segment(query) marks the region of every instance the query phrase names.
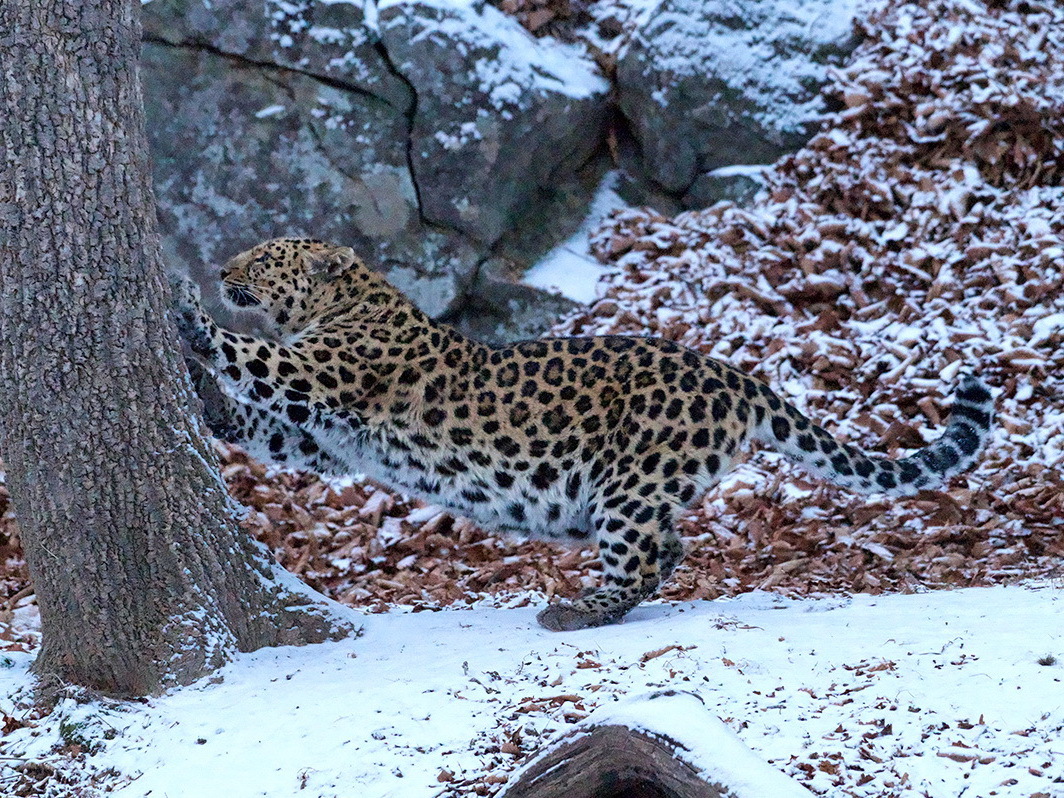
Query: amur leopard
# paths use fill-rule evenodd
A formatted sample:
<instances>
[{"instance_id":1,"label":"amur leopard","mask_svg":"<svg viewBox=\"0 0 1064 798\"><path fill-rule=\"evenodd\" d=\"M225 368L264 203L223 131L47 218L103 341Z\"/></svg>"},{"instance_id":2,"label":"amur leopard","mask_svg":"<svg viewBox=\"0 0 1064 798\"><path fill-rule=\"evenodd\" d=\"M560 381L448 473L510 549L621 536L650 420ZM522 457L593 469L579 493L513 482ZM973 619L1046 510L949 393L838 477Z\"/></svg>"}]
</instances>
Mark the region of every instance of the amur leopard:
<instances>
[{"instance_id":1,"label":"amur leopard","mask_svg":"<svg viewBox=\"0 0 1064 798\"><path fill-rule=\"evenodd\" d=\"M990 392L976 377L963 377L954 398L950 422L940 439L904 459L893 460L841 443L758 380L722 362L701 355L669 340L622 336L551 338L495 347L474 341L426 316L347 248L307 239L275 239L231 259L222 270L225 297L234 307L259 309L273 326L270 335L225 329L202 306L195 283L177 281L176 318L185 343L217 385L211 427L262 459L327 473L361 473L494 528L546 539L598 545L605 583L570 602L555 603L538 614L539 623L552 630L572 630L615 622L659 588L683 557L676 518L727 472L740 450L752 441L774 448L819 477L856 492L903 496L936 486L972 465L991 428L993 408Z\"/></svg>"}]
</instances>

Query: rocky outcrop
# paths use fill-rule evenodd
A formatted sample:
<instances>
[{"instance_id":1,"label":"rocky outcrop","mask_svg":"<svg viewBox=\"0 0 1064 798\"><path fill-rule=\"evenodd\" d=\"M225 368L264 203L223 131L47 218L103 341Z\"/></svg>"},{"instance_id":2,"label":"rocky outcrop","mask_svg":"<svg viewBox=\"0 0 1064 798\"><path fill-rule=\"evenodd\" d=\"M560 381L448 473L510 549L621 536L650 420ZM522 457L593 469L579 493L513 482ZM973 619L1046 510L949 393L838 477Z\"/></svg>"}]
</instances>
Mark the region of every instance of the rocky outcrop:
<instances>
[{"instance_id":1,"label":"rocky outcrop","mask_svg":"<svg viewBox=\"0 0 1064 798\"><path fill-rule=\"evenodd\" d=\"M735 188L734 181L699 180L720 166L768 163L804 144L824 109L821 93L827 65L841 62L857 44L853 24L858 0L733 0L724 4L699 0L663 0L640 25L619 60L616 79L619 105L637 142L639 155L628 167L689 206L709 205L718 189Z\"/></svg>"},{"instance_id":2,"label":"rocky outcrop","mask_svg":"<svg viewBox=\"0 0 1064 798\"><path fill-rule=\"evenodd\" d=\"M550 43L538 43L500 12L467 4L402 3L382 7L382 42L375 19L366 19L363 3L272 2L253 6L234 0L215 0L211 3L157 0L145 6L144 84L165 251L172 260L217 263L264 238L284 234L303 234L353 244L428 313L487 330L483 317L503 317L512 303L511 291L479 274L498 240L522 224L539 224L553 201L552 192L571 186L572 175L598 146L607 106L608 85L574 47L560 57ZM524 301L520 333L538 332L554 319L560 304L556 297L514 288Z\"/></svg>"},{"instance_id":3,"label":"rocky outcrop","mask_svg":"<svg viewBox=\"0 0 1064 798\"><path fill-rule=\"evenodd\" d=\"M159 41L182 47L204 48L251 63L294 70L336 83L340 88L372 95L403 111L412 107L414 97L404 80L391 70L383 53L379 50L373 20L366 18L364 2L318 2L314 0L262 0L253 4L242 0L152 0L143 7L143 21L147 41Z\"/></svg>"},{"instance_id":4,"label":"rocky outcrop","mask_svg":"<svg viewBox=\"0 0 1064 798\"><path fill-rule=\"evenodd\" d=\"M716 169L727 164L768 162L802 143L818 110L825 65L845 54L854 0L735 0L729 4L667 0L644 14L619 62L613 89L583 46L533 38L515 20L481 0L260 0L152 0L144 5L143 79L165 251L172 260L215 264L267 237L290 233L350 243L431 314L493 339L537 334L570 304L516 282L523 268L574 231L612 154L618 157L640 199L700 207L722 198L739 199L757 188L756 173Z\"/></svg>"},{"instance_id":5,"label":"rocky outcrop","mask_svg":"<svg viewBox=\"0 0 1064 798\"><path fill-rule=\"evenodd\" d=\"M421 194L422 211L428 220L462 231L481 242L494 243L520 223L532 221L558 183L579 169L599 147L607 117L609 84L575 45L543 46L496 8L467 0L420 0L380 4L381 42L396 69L412 86L418 98L411 134L411 164Z\"/></svg>"}]
</instances>

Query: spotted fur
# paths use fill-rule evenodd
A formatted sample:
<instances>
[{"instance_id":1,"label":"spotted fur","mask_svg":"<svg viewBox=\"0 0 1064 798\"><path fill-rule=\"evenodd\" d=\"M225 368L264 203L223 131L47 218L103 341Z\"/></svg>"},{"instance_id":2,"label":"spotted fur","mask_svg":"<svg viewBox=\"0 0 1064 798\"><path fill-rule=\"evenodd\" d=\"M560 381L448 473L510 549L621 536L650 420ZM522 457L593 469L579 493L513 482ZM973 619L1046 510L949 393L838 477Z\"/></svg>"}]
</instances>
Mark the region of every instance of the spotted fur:
<instances>
[{"instance_id":1,"label":"spotted fur","mask_svg":"<svg viewBox=\"0 0 1064 798\"><path fill-rule=\"evenodd\" d=\"M558 631L613 623L658 589L683 557L675 526L678 515L725 474L740 451L752 440L776 449L822 478L857 492L903 496L936 486L972 465L992 426L992 400L986 387L974 377L962 378L945 435L908 458L893 461L839 442L755 378L664 339L615 336L532 340L497 348L479 343L427 317L347 249L301 238L269 241L235 258L222 270L227 298L238 306L259 308L276 322L276 341L221 328L200 305L194 285L182 284L176 304L178 323L186 342L221 389L212 426L263 458L329 473L361 473L496 528L542 538L598 545L606 583L573 601L554 604L539 614L541 624Z\"/></svg>"}]
</instances>

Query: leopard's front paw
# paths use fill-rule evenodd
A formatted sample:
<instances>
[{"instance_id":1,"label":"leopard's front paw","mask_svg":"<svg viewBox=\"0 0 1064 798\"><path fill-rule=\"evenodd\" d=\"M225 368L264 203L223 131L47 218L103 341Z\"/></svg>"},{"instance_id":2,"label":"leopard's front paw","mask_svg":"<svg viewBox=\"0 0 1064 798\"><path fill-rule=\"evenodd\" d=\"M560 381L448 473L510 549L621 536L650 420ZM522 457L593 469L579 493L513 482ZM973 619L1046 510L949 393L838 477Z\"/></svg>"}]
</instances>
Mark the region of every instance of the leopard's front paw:
<instances>
[{"instance_id":1,"label":"leopard's front paw","mask_svg":"<svg viewBox=\"0 0 1064 798\"><path fill-rule=\"evenodd\" d=\"M166 273L170 289L172 305L176 308L192 308L199 309L202 305L200 287L186 274L171 270Z\"/></svg>"},{"instance_id":2,"label":"leopard's front paw","mask_svg":"<svg viewBox=\"0 0 1064 798\"><path fill-rule=\"evenodd\" d=\"M200 302L200 291L198 286L186 276L170 273L173 317L180 334L193 353L201 357L207 357L212 351L209 321Z\"/></svg>"},{"instance_id":3,"label":"leopard's front paw","mask_svg":"<svg viewBox=\"0 0 1064 798\"><path fill-rule=\"evenodd\" d=\"M599 614L578 608L570 604L562 602L551 605L537 614L537 620L544 627L552 631L570 631L594 627L609 623L612 619Z\"/></svg>"}]
</instances>

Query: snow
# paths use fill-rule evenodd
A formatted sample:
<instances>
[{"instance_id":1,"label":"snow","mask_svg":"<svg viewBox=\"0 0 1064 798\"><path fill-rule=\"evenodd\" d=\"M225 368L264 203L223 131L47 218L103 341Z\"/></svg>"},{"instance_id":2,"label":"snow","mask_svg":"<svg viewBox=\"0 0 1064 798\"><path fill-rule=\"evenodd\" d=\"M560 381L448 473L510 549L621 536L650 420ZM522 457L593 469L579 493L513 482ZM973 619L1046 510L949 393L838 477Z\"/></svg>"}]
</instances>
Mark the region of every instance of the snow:
<instances>
[{"instance_id":1,"label":"snow","mask_svg":"<svg viewBox=\"0 0 1064 798\"><path fill-rule=\"evenodd\" d=\"M274 104L261 109L254 114L255 118L261 119L282 114L286 108L283 104Z\"/></svg>"},{"instance_id":2,"label":"snow","mask_svg":"<svg viewBox=\"0 0 1064 798\"><path fill-rule=\"evenodd\" d=\"M1036 321L1033 326L1033 335L1029 342L1029 346L1034 346L1048 339L1051 335L1064 328L1064 313L1052 313Z\"/></svg>"},{"instance_id":3,"label":"snow","mask_svg":"<svg viewBox=\"0 0 1064 798\"><path fill-rule=\"evenodd\" d=\"M608 269L590 254L589 238L611 211L629 206L617 193L616 188L620 173L613 171L605 175L590 204L587 215L577 231L568 239L558 245L525 272L523 279L525 283L546 290L556 291L569 298L582 303L592 303L599 295L599 281Z\"/></svg>"},{"instance_id":4,"label":"snow","mask_svg":"<svg viewBox=\"0 0 1064 798\"><path fill-rule=\"evenodd\" d=\"M699 75L711 64L713 74L732 91L741 92L780 130L795 130L821 113L821 98L817 95L800 107L793 104L793 98L805 96L805 85L820 78L825 67L811 60L809 51L842 44L852 36L852 24L862 0L800 0L737 4L705 4L697 0L677 0L643 17L643 24L636 37L652 43L656 70L678 76ZM762 67L767 63L775 65L771 71Z\"/></svg>"},{"instance_id":5,"label":"snow","mask_svg":"<svg viewBox=\"0 0 1064 798\"><path fill-rule=\"evenodd\" d=\"M557 92L574 99L584 99L609 92L609 84L601 75L584 48L547 39L536 39L519 25L515 19L492 6L476 0L383 0L377 3L377 13L390 9L407 7L422 28L412 39L435 38L450 47L483 52L483 56L475 61L474 70L481 83L481 89L498 111L520 103L524 92ZM433 9L440 17L435 20L423 13L414 13L416 7Z\"/></svg>"},{"instance_id":6,"label":"snow","mask_svg":"<svg viewBox=\"0 0 1064 798\"><path fill-rule=\"evenodd\" d=\"M379 35L379 18L376 0L363 0L363 9L365 24L368 29Z\"/></svg>"},{"instance_id":7,"label":"snow","mask_svg":"<svg viewBox=\"0 0 1064 798\"><path fill-rule=\"evenodd\" d=\"M664 0L600 0L587 5L586 9L593 22L579 30L579 36L602 53L616 55L626 46L630 33L643 27ZM621 30L626 31L628 35L611 35L605 31L615 26Z\"/></svg>"},{"instance_id":8,"label":"snow","mask_svg":"<svg viewBox=\"0 0 1064 798\"><path fill-rule=\"evenodd\" d=\"M535 625L535 608L397 612L359 617L365 631L358 639L301 648L268 649L241 656L214 678L140 703L64 700L51 715L8 733L1 742L0 787L9 779L13 762L46 761L72 779L110 785L121 798L197 795L201 798L376 796L394 798L471 794L478 783L497 789L517 766L590 714L595 722L622 721L675 736L702 763L720 767L720 745L737 766L755 756L825 796L1060 795L1064 781L1064 668L1037 661L1064 648L1064 602L1058 585L1035 584L900 595L791 600L756 591L730 600L642 605L621 625L557 635ZM0 711L17 719L25 716L33 654L11 651L0 662ZM695 714L634 708L628 697L665 689L693 693L729 730ZM61 735L96 753L67 759Z\"/></svg>"},{"instance_id":9,"label":"snow","mask_svg":"<svg viewBox=\"0 0 1064 798\"><path fill-rule=\"evenodd\" d=\"M775 798L810 798L811 794L795 782L769 766L746 746L738 736L721 721L706 713L704 700L695 693L665 690L626 698L596 710L585 722L589 726L622 726L667 739L675 743L681 758L701 771L706 780L726 785L735 798L761 798L766 795Z\"/></svg>"},{"instance_id":10,"label":"snow","mask_svg":"<svg viewBox=\"0 0 1064 798\"><path fill-rule=\"evenodd\" d=\"M765 165L761 164L748 165L744 164L734 164L713 169L706 174L712 177L747 177L759 182L763 181L766 169Z\"/></svg>"}]
</instances>

